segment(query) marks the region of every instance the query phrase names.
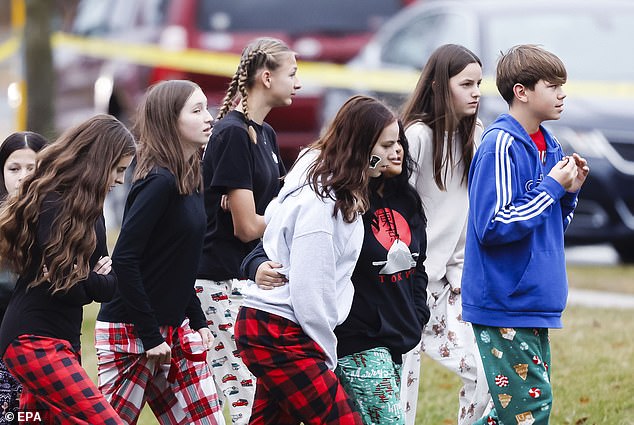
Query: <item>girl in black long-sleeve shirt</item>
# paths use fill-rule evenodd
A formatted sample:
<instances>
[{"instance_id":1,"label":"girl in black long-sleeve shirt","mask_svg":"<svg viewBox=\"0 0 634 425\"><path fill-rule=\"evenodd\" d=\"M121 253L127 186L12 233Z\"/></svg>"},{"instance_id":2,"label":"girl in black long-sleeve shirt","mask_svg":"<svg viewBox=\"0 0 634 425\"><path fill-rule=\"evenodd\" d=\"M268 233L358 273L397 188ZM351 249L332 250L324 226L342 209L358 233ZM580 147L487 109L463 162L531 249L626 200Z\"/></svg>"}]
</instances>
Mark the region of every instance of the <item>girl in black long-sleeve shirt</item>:
<instances>
[{"instance_id":1,"label":"girl in black long-sleeve shirt","mask_svg":"<svg viewBox=\"0 0 634 425\"><path fill-rule=\"evenodd\" d=\"M113 255L113 265L119 277L118 292L112 301L103 305L99 313L95 334L98 359L99 388L126 423L135 423L146 401L163 424L209 424L224 423L211 373L205 358L213 339L194 289L194 283L203 242L205 220L199 152L209 139L213 120L207 109L207 100L201 89L190 80L169 80L150 87L139 112L140 143L133 184L127 199L121 231Z\"/></svg>"},{"instance_id":2,"label":"girl in black long-sleeve shirt","mask_svg":"<svg viewBox=\"0 0 634 425\"><path fill-rule=\"evenodd\" d=\"M125 171L133 158L135 147L133 136L117 119L106 115L98 115L68 131L40 153L35 172L24 180L17 195L9 198L0 213L0 259L20 276L6 312L0 332L0 351L9 371L24 385L19 408L37 415L43 423L58 417L63 423L88 423L121 424L120 419L97 389L79 363L80 337L83 305L96 301L106 301L112 298L117 280L107 253L103 207L105 196L112 187L123 182Z\"/></svg>"}]
</instances>

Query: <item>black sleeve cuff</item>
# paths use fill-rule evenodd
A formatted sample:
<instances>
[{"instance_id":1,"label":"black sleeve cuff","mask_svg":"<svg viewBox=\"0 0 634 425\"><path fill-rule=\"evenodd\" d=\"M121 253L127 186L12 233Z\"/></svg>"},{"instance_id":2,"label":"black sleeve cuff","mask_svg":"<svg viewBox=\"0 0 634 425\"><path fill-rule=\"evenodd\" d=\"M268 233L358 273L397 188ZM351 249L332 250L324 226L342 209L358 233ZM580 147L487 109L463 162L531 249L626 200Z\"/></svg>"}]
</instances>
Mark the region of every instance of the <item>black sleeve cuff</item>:
<instances>
[{"instance_id":1,"label":"black sleeve cuff","mask_svg":"<svg viewBox=\"0 0 634 425\"><path fill-rule=\"evenodd\" d=\"M255 281L255 277L258 267L263 263L270 260L269 259L263 247L264 246L261 240L258 245L248 254L242 262L240 269L240 278L245 279L249 279Z\"/></svg>"}]
</instances>

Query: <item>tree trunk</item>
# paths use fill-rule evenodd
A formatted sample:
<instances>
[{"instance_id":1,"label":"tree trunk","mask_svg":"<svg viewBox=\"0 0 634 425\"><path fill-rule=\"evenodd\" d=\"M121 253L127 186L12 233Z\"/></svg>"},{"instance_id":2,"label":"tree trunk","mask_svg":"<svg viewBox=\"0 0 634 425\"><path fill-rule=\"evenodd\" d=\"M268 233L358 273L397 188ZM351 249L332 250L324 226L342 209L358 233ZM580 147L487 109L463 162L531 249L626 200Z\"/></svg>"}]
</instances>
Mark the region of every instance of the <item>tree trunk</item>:
<instances>
[{"instance_id":1,"label":"tree trunk","mask_svg":"<svg viewBox=\"0 0 634 425\"><path fill-rule=\"evenodd\" d=\"M25 0L26 12L26 19L24 31L24 64L27 100L27 130L34 131L50 138L54 136L54 114L53 101L55 80L53 71L50 22L51 18L51 0Z\"/></svg>"}]
</instances>

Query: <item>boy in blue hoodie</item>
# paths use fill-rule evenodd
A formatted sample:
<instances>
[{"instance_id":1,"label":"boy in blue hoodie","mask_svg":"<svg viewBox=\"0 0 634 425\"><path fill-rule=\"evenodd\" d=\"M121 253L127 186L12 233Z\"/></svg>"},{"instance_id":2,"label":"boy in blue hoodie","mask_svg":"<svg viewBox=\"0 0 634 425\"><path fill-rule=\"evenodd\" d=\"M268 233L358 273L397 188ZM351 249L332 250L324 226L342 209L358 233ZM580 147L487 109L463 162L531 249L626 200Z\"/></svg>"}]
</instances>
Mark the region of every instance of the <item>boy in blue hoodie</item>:
<instances>
[{"instance_id":1,"label":"boy in blue hoodie","mask_svg":"<svg viewBox=\"0 0 634 425\"><path fill-rule=\"evenodd\" d=\"M589 171L586 160L575 153L565 157L559 142L541 125L543 121L560 119L565 96L562 86L568 78L565 67L558 57L540 47L532 45L520 45L512 48L500 58L497 67L496 86L509 106L509 113L500 115L487 129L471 165L468 182L470 206L462 283L463 319L472 323L495 408L476 424L548 424L552 401L549 367L550 363L549 328L561 328L561 315L567 300L567 282L564 252L564 232L573 215L578 193Z\"/></svg>"}]
</instances>

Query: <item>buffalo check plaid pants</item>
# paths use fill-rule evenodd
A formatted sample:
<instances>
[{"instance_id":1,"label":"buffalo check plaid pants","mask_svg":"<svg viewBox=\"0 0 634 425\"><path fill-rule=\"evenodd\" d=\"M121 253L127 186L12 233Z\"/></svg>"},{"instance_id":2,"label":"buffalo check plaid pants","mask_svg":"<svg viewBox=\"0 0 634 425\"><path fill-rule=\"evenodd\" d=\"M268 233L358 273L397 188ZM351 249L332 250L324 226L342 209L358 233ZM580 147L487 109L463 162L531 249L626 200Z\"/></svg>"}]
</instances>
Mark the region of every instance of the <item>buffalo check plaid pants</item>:
<instances>
[{"instance_id":1,"label":"buffalo check plaid pants","mask_svg":"<svg viewBox=\"0 0 634 425\"><path fill-rule=\"evenodd\" d=\"M305 425L327 424L332 425L363 425L360 414L354 410L353 404L333 371L326 366L326 357L321 348L305 334L300 326L282 317L252 308L242 307L237 318L235 330L236 343L242 359L249 369L257 378L255 398L251 414L250 424L255 425L295 425L302 421Z\"/></svg>"},{"instance_id":2,"label":"buffalo check plaid pants","mask_svg":"<svg viewBox=\"0 0 634 425\"><path fill-rule=\"evenodd\" d=\"M211 372L205 360L206 354L200 335L189 327L188 319L179 328L161 327L161 332L172 349L172 363L163 365L146 357L141 340L136 336L133 324L101 322L97 320L95 334L95 344L97 352L99 388L126 424L135 424L145 403L149 404L159 423L163 425L186 424L213 425L224 424Z\"/></svg>"},{"instance_id":3,"label":"buffalo check plaid pants","mask_svg":"<svg viewBox=\"0 0 634 425\"><path fill-rule=\"evenodd\" d=\"M23 391L20 400L20 410L40 415L41 422L48 425L55 424L98 425L118 425L124 423L94 384L80 364L78 354L72 348L68 341L54 338L31 335L22 335L15 339L8 347L3 358L8 369L23 385Z\"/></svg>"}]
</instances>

